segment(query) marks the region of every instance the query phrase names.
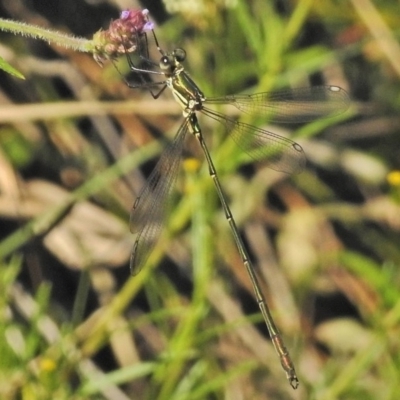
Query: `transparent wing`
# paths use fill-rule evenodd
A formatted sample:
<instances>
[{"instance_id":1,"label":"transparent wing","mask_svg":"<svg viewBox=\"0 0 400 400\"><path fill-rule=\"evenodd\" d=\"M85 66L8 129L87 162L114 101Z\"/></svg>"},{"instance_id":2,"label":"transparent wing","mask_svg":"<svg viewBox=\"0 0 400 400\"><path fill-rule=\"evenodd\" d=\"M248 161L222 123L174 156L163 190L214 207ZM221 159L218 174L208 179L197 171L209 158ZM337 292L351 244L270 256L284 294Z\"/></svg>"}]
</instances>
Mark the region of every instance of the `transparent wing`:
<instances>
[{"instance_id":1,"label":"transparent wing","mask_svg":"<svg viewBox=\"0 0 400 400\"><path fill-rule=\"evenodd\" d=\"M130 261L131 274L136 275L141 269L153 249L159 238L165 217L165 212L168 205L168 200L179 170L184 140L188 129L188 123L185 119L173 141L163 152L156 166L150 175L144 187L134 203L131 213L130 220L130 229L132 233L137 233L136 239L133 248Z\"/></svg>"},{"instance_id":2,"label":"transparent wing","mask_svg":"<svg viewBox=\"0 0 400 400\"><path fill-rule=\"evenodd\" d=\"M271 169L291 174L301 172L305 165L306 159L303 149L298 143L269 131L231 119L223 115L203 107L202 112L211 118L218 121L223 124L227 134L231 136L236 143L240 147L256 161L264 160Z\"/></svg>"},{"instance_id":3,"label":"transparent wing","mask_svg":"<svg viewBox=\"0 0 400 400\"><path fill-rule=\"evenodd\" d=\"M288 123L294 123L307 122L322 117L327 117L337 115L347 110L350 103L350 98L345 90L336 86L315 86L311 87L289 89L271 93L266 92L249 95L230 95L222 97L210 98L205 101L205 104L231 104L241 111L250 114L256 114L266 116L271 122Z\"/></svg>"}]
</instances>

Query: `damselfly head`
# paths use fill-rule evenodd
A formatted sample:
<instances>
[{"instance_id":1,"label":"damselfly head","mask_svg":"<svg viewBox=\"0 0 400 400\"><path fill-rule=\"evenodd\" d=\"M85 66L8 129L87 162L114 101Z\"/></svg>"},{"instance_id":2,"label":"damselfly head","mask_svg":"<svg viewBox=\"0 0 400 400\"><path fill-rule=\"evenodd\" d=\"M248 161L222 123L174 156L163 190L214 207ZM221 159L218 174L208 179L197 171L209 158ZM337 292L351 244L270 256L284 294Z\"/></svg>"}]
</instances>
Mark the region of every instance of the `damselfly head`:
<instances>
[{"instance_id":1,"label":"damselfly head","mask_svg":"<svg viewBox=\"0 0 400 400\"><path fill-rule=\"evenodd\" d=\"M166 74L169 75L173 73L180 65L180 63L184 61L186 57L186 53L184 49L180 48L177 48L171 53L166 54L161 57L159 65L161 70Z\"/></svg>"}]
</instances>

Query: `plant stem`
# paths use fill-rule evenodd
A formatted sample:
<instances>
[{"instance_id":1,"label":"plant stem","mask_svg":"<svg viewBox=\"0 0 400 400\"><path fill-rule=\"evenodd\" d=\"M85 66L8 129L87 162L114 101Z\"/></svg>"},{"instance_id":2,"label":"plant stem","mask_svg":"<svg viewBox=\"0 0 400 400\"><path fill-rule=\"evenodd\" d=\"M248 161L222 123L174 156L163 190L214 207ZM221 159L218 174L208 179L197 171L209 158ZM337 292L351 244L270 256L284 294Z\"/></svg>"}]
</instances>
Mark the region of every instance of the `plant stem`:
<instances>
[{"instance_id":1,"label":"plant stem","mask_svg":"<svg viewBox=\"0 0 400 400\"><path fill-rule=\"evenodd\" d=\"M91 40L66 34L36 26L17 21L6 19L0 19L0 30L9 32L46 41L49 43L54 43L58 45L78 51L85 52L92 52L93 48L93 44Z\"/></svg>"}]
</instances>

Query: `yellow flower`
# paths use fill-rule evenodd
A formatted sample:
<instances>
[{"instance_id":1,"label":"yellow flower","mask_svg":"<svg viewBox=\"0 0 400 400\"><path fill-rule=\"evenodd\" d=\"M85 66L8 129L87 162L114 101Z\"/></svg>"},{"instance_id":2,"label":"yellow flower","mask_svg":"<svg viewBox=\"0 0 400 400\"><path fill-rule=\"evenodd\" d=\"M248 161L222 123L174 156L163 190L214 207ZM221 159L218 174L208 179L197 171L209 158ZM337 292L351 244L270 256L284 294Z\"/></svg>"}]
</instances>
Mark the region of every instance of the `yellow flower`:
<instances>
[{"instance_id":1,"label":"yellow flower","mask_svg":"<svg viewBox=\"0 0 400 400\"><path fill-rule=\"evenodd\" d=\"M400 186L400 171L398 170L392 170L387 176L387 182L392 186Z\"/></svg>"},{"instance_id":2,"label":"yellow flower","mask_svg":"<svg viewBox=\"0 0 400 400\"><path fill-rule=\"evenodd\" d=\"M39 363L40 369L41 371L46 372L51 372L56 369L56 364L53 359L47 358L42 358Z\"/></svg>"},{"instance_id":3,"label":"yellow flower","mask_svg":"<svg viewBox=\"0 0 400 400\"><path fill-rule=\"evenodd\" d=\"M200 168L201 164L199 160L195 158L191 157L184 160L183 165L184 170L188 172L193 173L197 171Z\"/></svg>"}]
</instances>

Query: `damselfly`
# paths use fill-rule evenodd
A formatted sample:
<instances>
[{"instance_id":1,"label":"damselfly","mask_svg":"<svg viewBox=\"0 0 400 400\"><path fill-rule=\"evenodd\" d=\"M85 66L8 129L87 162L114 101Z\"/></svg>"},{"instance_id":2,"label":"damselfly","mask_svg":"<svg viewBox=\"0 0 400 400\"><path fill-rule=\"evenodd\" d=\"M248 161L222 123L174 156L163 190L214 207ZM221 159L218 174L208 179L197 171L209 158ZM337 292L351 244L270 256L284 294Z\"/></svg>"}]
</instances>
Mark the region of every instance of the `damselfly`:
<instances>
[{"instance_id":1,"label":"damselfly","mask_svg":"<svg viewBox=\"0 0 400 400\"><path fill-rule=\"evenodd\" d=\"M307 122L316 118L336 115L346 110L349 104L349 98L344 90L336 86L321 86L287 90L276 93L265 93L207 98L186 72L182 63L187 55L183 49L177 48L171 52L164 52L160 47L153 30L154 39L161 56L159 64L146 60L153 69L139 68L128 58L131 70L139 75L142 83L131 87L146 86L155 99L167 88L171 90L175 99L182 108L184 119L173 140L164 151L141 192L134 203L130 220L130 230L137 234L131 256L130 265L132 274L138 273L143 266L160 235L165 215L165 206L178 173L185 138L188 132L194 135L202 148L208 167L243 263L250 278L258 304L283 368L292 387L297 388L299 382L289 353L275 324L261 289L254 267L244 244L225 196L199 123L197 113L199 112L221 123L227 134L231 136L235 142L256 159L264 158L272 169L289 173L301 172L306 160L302 147L292 140L221 114L205 106L226 104L231 105L245 113L266 115L270 121L281 122ZM164 78L161 82L145 83L142 74L146 73L160 75ZM152 93L150 86L161 85L161 89L156 93ZM147 47L144 52L148 54Z\"/></svg>"}]
</instances>

